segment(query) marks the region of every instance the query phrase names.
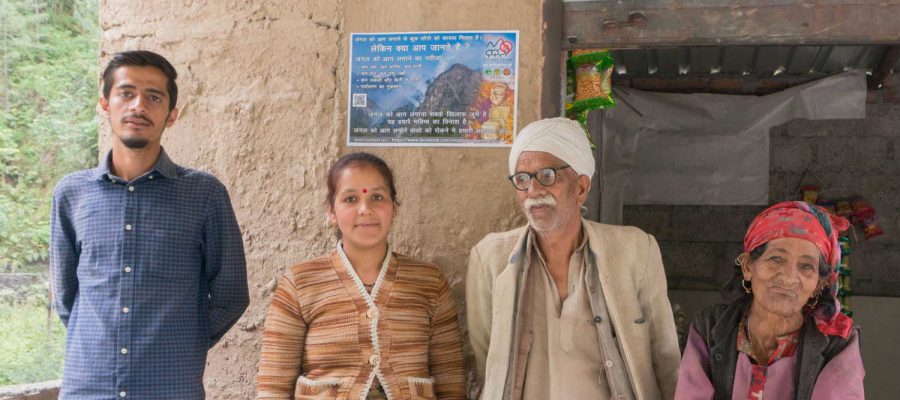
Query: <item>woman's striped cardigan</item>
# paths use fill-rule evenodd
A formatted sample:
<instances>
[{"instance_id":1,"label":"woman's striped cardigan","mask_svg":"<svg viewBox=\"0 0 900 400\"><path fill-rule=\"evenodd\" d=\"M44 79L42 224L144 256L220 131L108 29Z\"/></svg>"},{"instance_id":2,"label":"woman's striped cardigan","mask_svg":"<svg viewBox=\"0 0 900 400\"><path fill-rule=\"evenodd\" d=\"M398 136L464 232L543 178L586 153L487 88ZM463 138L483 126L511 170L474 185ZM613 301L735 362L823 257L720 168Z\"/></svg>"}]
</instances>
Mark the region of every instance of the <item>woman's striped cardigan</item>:
<instances>
[{"instance_id":1,"label":"woman's striped cardigan","mask_svg":"<svg viewBox=\"0 0 900 400\"><path fill-rule=\"evenodd\" d=\"M276 289L266 317L257 382L258 399L363 399L376 378L380 381L389 399L464 399L466 395L464 364L457 312L449 286L438 267L396 253L392 254L369 295L341 251L335 251L329 256L319 258L291 267L281 279Z\"/></svg>"}]
</instances>

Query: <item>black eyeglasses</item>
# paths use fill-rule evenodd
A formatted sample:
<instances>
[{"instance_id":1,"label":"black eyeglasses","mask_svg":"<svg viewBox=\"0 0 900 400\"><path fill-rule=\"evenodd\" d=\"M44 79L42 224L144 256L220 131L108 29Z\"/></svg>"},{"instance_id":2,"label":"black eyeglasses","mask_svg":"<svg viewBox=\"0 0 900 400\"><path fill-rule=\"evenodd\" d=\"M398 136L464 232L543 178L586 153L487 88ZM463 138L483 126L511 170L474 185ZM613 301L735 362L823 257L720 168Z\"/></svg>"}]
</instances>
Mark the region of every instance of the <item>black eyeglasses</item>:
<instances>
[{"instance_id":1,"label":"black eyeglasses","mask_svg":"<svg viewBox=\"0 0 900 400\"><path fill-rule=\"evenodd\" d=\"M543 168L533 173L519 172L508 177L508 178L516 189L522 191L527 191L530 186L532 178L536 179L541 184L544 186L552 186L557 180L558 171L571 167L566 165L558 168Z\"/></svg>"}]
</instances>

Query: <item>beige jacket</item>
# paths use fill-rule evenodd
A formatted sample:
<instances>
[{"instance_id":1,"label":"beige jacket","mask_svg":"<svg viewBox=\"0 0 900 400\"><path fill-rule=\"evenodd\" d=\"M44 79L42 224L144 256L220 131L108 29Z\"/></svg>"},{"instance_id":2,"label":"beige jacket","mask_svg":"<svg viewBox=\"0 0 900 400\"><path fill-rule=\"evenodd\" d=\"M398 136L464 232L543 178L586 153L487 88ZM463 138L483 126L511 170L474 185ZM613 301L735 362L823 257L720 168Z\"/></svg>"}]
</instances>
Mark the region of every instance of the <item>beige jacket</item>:
<instances>
[{"instance_id":1,"label":"beige jacket","mask_svg":"<svg viewBox=\"0 0 900 400\"><path fill-rule=\"evenodd\" d=\"M635 397L639 399L673 399L680 355L672 311L667 296L667 285L658 245L653 237L636 228L614 226L583 220L584 231L587 236L589 249L596 261L600 284ZM527 231L525 226L511 231L488 235L471 250L466 285L467 312L469 336L476 359L478 373L483 383L482 398L486 400L502 399L509 366L515 322L514 314L517 280Z\"/></svg>"}]
</instances>

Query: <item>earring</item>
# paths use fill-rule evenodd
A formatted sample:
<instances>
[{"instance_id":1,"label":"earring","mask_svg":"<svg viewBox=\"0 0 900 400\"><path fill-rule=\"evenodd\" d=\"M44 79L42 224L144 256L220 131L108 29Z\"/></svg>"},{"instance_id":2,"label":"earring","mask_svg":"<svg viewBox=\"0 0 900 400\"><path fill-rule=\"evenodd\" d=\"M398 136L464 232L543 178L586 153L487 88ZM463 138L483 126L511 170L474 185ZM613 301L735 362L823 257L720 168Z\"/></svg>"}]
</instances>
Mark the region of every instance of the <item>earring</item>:
<instances>
[{"instance_id":1,"label":"earring","mask_svg":"<svg viewBox=\"0 0 900 400\"><path fill-rule=\"evenodd\" d=\"M747 294L752 294L752 288L748 285L750 285L750 282L746 280L742 279L741 284L742 287Z\"/></svg>"},{"instance_id":2,"label":"earring","mask_svg":"<svg viewBox=\"0 0 900 400\"><path fill-rule=\"evenodd\" d=\"M817 304L819 299L819 295L817 293L815 296L811 298L813 301L811 305L808 300L806 305L811 309L815 308Z\"/></svg>"},{"instance_id":3,"label":"earring","mask_svg":"<svg viewBox=\"0 0 900 400\"><path fill-rule=\"evenodd\" d=\"M739 255L735 258L734 263L737 266L741 266L742 264L741 259L741 255Z\"/></svg>"}]
</instances>

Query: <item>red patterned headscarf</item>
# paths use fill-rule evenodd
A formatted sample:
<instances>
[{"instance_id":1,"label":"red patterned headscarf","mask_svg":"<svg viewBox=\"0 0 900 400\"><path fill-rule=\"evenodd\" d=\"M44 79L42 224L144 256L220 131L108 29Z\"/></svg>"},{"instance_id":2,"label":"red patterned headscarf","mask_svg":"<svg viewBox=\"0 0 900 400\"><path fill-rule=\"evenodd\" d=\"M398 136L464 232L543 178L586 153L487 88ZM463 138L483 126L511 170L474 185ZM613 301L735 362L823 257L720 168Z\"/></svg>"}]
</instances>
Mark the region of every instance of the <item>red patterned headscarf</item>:
<instances>
[{"instance_id":1,"label":"red patterned headscarf","mask_svg":"<svg viewBox=\"0 0 900 400\"><path fill-rule=\"evenodd\" d=\"M803 239L815 244L828 263L831 272L827 278L836 307L835 315L830 316L826 315L825 309L820 307L813 311L817 327L823 334L848 338L853 324L852 320L840 312L840 304L836 297L838 290L838 274L836 269L840 262L841 250L837 239L838 233L849 228L849 222L844 218L830 214L822 208L800 201L788 201L773 205L761 213L752 221L744 239L744 251L749 252L758 247L775 239L787 237Z\"/></svg>"}]
</instances>

